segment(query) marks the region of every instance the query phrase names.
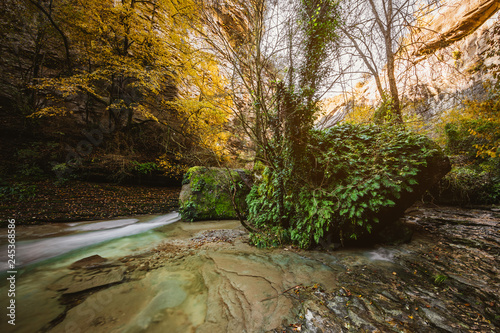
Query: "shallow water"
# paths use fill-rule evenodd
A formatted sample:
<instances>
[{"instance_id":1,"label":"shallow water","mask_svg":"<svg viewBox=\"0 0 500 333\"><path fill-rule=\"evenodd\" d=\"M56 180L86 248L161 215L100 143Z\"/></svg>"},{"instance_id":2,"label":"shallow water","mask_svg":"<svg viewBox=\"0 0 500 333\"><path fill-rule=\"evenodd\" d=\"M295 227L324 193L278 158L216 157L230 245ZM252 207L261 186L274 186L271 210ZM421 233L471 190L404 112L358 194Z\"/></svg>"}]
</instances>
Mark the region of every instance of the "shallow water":
<instances>
[{"instance_id":1,"label":"shallow water","mask_svg":"<svg viewBox=\"0 0 500 333\"><path fill-rule=\"evenodd\" d=\"M31 237L36 239L27 240L20 240L16 242L16 267L21 268L28 265L62 255L66 255L72 251L81 249L115 239L121 239L146 232L153 229L179 221L180 219L179 215L174 212L162 216L154 217L141 217L141 220L137 219L126 219L107 221L99 221L74 224L62 224L58 232L61 233L71 233L68 235L37 239L38 235L35 230L30 230ZM8 269L7 262L7 243L0 247L0 271L5 271ZM130 245L127 240L123 240L105 247L109 256L109 250L125 250L120 244L124 242ZM23 238L23 227L18 227L15 232L21 239ZM133 240L132 248L137 242L137 240Z\"/></svg>"},{"instance_id":2,"label":"shallow water","mask_svg":"<svg viewBox=\"0 0 500 333\"><path fill-rule=\"evenodd\" d=\"M391 331L420 332L449 331L454 332L491 331L499 312L498 248L490 238L498 234L499 220L483 218L458 224L450 216L450 224L435 223L426 218L424 226L432 229L432 233L419 233L411 243L398 246L384 246L373 249L351 249L332 252L296 251L291 249L263 250L249 246L243 237L204 243L203 230L225 229L209 235L228 235L227 230L241 228L236 221L216 221L191 223L175 222L175 214L159 217L140 217L117 221L115 229L111 221L67 225L58 230L48 226L37 234L34 230L19 243L51 246L53 239L66 240L61 243L66 250L50 258L41 255L18 270L16 295L18 323L14 329L0 322L0 332L180 332L264 332L304 320L302 332L315 332L314 325L326 329L334 325L338 331ZM127 268L126 278L120 283L85 291L79 294L64 295L64 290L52 287L59 281L98 270L72 270L68 267L75 261L96 254L106 258L119 269ZM294 292L297 286L310 286L320 284L325 292L302 296ZM436 284L435 277L438 273L449 278L442 284ZM1 278L0 294L6 294L5 278ZM420 213L425 217L436 212L431 210ZM66 308L67 299L77 301ZM464 245L465 238L472 246ZM38 247L29 248L32 254ZM67 241L81 239L80 243Z\"/></svg>"}]
</instances>

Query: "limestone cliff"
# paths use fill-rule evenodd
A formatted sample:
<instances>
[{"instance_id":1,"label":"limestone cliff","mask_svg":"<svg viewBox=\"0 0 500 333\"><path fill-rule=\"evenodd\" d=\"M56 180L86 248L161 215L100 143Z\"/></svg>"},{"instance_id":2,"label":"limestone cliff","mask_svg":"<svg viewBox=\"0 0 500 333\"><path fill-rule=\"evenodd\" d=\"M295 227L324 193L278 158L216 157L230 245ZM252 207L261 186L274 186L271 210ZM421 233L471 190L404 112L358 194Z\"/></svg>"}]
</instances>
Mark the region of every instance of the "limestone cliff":
<instances>
[{"instance_id":1,"label":"limestone cliff","mask_svg":"<svg viewBox=\"0 0 500 333\"><path fill-rule=\"evenodd\" d=\"M431 21L429 30L423 30L422 37L423 43L415 51L414 56L432 54L434 52L462 39L483 25L500 7L500 1L496 0L471 0L469 1L454 1L441 8Z\"/></svg>"},{"instance_id":2,"label":"limestone cliff","mask_svg":"<svg viewBox=\"0 0 500 333\"><path fill-rule=\"evenodd\" d=\"M487 94L486 86L494 80L493 74L500 66L500 25L499 18L500 0L475 0L461 1L451 0L435 13L425 29L421 29L418 36L413 36L413 40L418 40L408 58L399 57L396 64L396 76L398 80L398 89L407 112L416 112L425 119L457 106L465 99L483 99ZM348 97L338 96L324 101L326 115L319 123L319 127L328 127L339 121L351 110L353 105L377 106L381 101L374 80L370 79L357 85Z\"/></svg>"}]
</instances>

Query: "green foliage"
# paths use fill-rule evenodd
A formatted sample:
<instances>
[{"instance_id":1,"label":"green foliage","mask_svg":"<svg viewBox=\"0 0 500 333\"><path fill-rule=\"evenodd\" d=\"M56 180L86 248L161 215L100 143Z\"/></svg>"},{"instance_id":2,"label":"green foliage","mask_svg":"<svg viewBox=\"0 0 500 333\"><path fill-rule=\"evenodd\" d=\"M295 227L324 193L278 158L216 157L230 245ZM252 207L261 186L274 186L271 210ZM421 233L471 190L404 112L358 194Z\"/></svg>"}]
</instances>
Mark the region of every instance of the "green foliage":
<instances>
[{"instance_id":1,"label":"green foliage","mask_svg":"<svg viewBox=\"0 0 500 333\"><path fill-rule=\"evenodd\" d=\"M279 226L272 226L274 227L264 228L259 231L261 232L254 232L250 233L250 242L259 248L266 248L279 247L284 245L290 243L291 237L289 230Z\"/></svg>"},{"instance_id":2,"label":"green foliage","mask_svg":"<svg viewBox=\"0 0 500 333\"><path fill-rule=\"evenodd\" d=\"M498 203L500 198L500 103L494 90L492 96L487 100L482 102L474 101L466 101L463 109L451 111L443 120L443 135L446 152L452 156L453 170L440 182L440 199L452 203L464 204L468 203L485 204Z\"/></svg>"},{"instance_id":3,"label":"green foliage","mask_svg":"<svg viewBox=\"0 0 500 333\"><path fill-rule=\"evenodd\" d=\"M180 213L181 215L183 220L188 221L195 221L198 216L197 208L195 203L192 201L190 201L180 206Z\"/></svg>"},{"instance_id":4,"label":"green foliage","mask_svg":"<svg viewBox=\"0 0 500 333\"><path fill-rule=\"evenodd\" d=\"M439 190L440 200L446 203L463 204L494 204L500 202L500 160L497 158L477 163L472 163L464 164L464 161L456 161L450 173L446 175L440 183Z\"/></svg>"},{"instance_id":5,"label":"green foliage","mask_svg":"<svg viewBox=\"0 0 500 333\"><path fill-rule=\"evenodd\" d=\"M440 285L444 283L448 278L448 276L441 274L437 274L433 276L434 282L436 285Z\"/></svg>"},{"instance_id":6,"label":"green foliage","mask_svg":"<svg viewBox=\"0 0 500 333\"><path fill-rule=\"evenodd\" d=\"M140 163L136 161L131 162L133 166L133 170L139 173L139 174L143 174L145 175L150 174L154 171L158 170L159 169L157 164L154 162L148 162Z\"/></svg>"},{"instance_id":7,"label":"green foliage","mask_svg":"<svg viewBox=\"0 0 500 333\"><path fill-rule=\"evenodd\" d=\"M0 200L22 200L31 199L36 196L37 189L36 185L31 185L24 183L16 183L18 184L6 185L0 187Z\"/></svg>"},{"instance_id":8,"label":"green foliage","mask_svg":"<svg viewBox=\"0 0 500 333\"><path fill-rule=\"evenodd\" d=\"M43 170L37 165L34 163L30 163L32 164L24 164L19 170L19 174L24 177L38 179L40 179L44 174Z\"/></svg>"},{"instance_id":9,"label":"green foliage","mask_svg":"<svg viewBox=\"0 0 500 333\"><path fill-rule=\"evenodd\" d=\"M380 106L376 109L373 116L373 120L375 124L389 124L397 122L399 116L400 116L398 111L394 109L394 101L388 94L384 92L384 99Z\"/></svg>"},{"instance_id":10,"label":"green foliage","mask_svg":"<svg viewBox=\"0 0 500 333\"><path fill-rule=\"evenodd\" d=\"M255 227L263 231L259 237L253 236L252 240L258 244L278 244L288 240L304 249L318 243L328 234L332 234L342 242L345 238L357 239L371 233L378 223L377 214L386 207L394 206L403 191L412 192L412 186L417 185L417 176L420 170L426 166L426 158L437 152L426 137L398 128L343 124L324 131L315 130L311 132L311 141L307 148L306 158L308 165L297 170L305 170L299 174L291 174L287 168L277 169L266 168L259 183L254 185L247 199L249 210L249 218ZM283 233L290 237L282 237Z\"/></svg>"},{"instance_id":11,"label":"green foliage","mask_svg":"<svg viewBox=\"0 0 500 333\"><path fill-rule=\"evenodd\" d=\"M266 167L263 172L261 180L254 185L246 199L248 206L249 218L256 227L262 231L259 236L255 235L251 238L259 241L257 245L267 244L273 246L282 245L281 240L290 238L288 237L278 237L281 233L283 221L287 219L289 214L293 209L293 202L290 195L283 193L284 188L288 186L285 182L291 178L291 173L289 168L283 168L273 172L270 168ZM285 200L280 199L285 196Z\"/></svg>"},{"instance_id":12,"label":"green foliage","mask_svg":"<svg viewBox=\"0 0 500 333\"><path fill-rule=\"evenodd\" d=\"M334 42L337 38L336 30L339 23L338 8L338 2L330 0L301 0L301 5L299 8L299 18L301 22L299 26L305 36L304 45L304 55L305 61L299 70L300 72L300 81L301 93L306 99L308 108L312 106L311 102L314 96L317 92L318 85L324 79L325 71L328 67L324 65L328 60L328 54Z\"/></svg>"},{"instance_id":13,"label":"green foliage","mask_svg":"<svg viewBox=\"0 0 500 333\"><path fill-rule=\"evenodd\" d=\"M41 179L45 176L44 171L40 166L43 165L46 160L49 151L54 148L51 143L44 143L36 142L31 144L28 148L19 149L16 154L17 166L17 171L16 173L19 178L23 180L29 179L36 180Z\"/></svg>"}]
</instances>

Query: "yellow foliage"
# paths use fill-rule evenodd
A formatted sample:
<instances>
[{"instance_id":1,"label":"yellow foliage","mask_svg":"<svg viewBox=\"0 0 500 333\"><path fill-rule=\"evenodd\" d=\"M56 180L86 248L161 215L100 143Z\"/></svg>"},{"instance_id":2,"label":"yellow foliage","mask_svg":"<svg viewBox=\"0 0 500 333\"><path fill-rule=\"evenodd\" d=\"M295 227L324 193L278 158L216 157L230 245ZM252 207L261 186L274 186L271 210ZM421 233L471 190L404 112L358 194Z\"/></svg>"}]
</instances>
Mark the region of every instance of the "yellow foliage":
<instances>
[{"instance_id":1,"label":"yellow foliage","mask_svg":"<svg viewBox=\"0 0 500 333\"><path fill-rule=\"evenodd\" d=\"M152 120L167 123L186 135L198 140L197 145L209 150L218 156L222 156L228 135L224 129L232 104L230 97L226 92L229 81L219 70L219 63L213 54L202 49L196 38L198 20L194 19L199 12L194 0L164 0L148 1L126 0L121 1L107 0L91 0L85 1L63 0L54 6L53 15L69 38L74 65L72 71L63 75L39 79L32 87L43 97L45 105L30 116L37 117L64 115L68 112L65 102L86 100L106 111L125 110L132 112L133 117L127 119Z\"/></svg>"},{"instance_id":2,"label":"yellow foliage","mask_svg":"<svg viewBox=\"0 0 500 333\"><path fill-rule=\"evenodd\" d=\"M464 107L455 109L442 116L440 120L442 130L446 124L451 123L460 124L469 135L474 138L474 142L473 146L476 150L476 157L489 157L494 158L498 156L500 149L500 101L495 99L490 99L483 101L470 100L464 101Z\"/></svg>"},{"instance_id":3,"label":"yellow foliage","mask_svg":"<svg viewBox=\"0 0 500 333\"><path fill-rule=\"evenodd\" d=\"M156 163L161 170L162 170L165 175L175 177L182 176L189 168L189 166L184 164L180 164L177 162L172 163L172 162L166 154L161 155L156 161ZM183 157L179 155L177 157L179 160Z\"/></svg>"},{"instance_id":4,"label":"yellow foliage","mask_svg":"<svg viewBox=\"0 0 500 333\"><path fill-rule=\"evenodd\" d=\"M229 115L229 110L226 108L215 106L212 101L201 101L194 99L185 98L170 102L165 102L166 105L173 107L180 112L184 121L184 125L181 129L183 133L194 137L198 136L199 140L199 145L203 148L208 150L218 157L223 156L226 152L225 146L230 134L224 129Z\"/></svg>"},{"instance_id":5,"label":"yellow foliage","mask_svg":"<svg viewBox=\"0 0 500 333\"><path fill-rule=\"evenodd\" d=\"M372 122L374 114L374 108L370 106L366 105L356 105L350 110L344 118L343 122L349 122L353 123L364 124Z\"/></svg>"},{"instance_id":6,"label":"yellow foliage","mask_svg":"<svg viewBox=\"0 0 500 333\"><path fill-rule=\"evenodd\" d=\"M433 131L435 130L432 123L428 120L425 119L420 115L416 113L409 114L403 114L404 125L411 131L416 133L425 135L432 136Z\"/></svg>"}]
</instances>

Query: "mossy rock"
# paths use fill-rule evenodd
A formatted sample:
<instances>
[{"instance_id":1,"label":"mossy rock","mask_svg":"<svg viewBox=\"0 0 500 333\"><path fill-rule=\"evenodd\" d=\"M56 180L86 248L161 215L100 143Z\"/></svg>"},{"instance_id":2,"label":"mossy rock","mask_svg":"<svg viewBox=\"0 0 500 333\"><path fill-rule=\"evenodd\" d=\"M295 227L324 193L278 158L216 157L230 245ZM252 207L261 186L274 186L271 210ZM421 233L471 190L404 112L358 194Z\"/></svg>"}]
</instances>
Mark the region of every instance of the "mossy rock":
<instances>
[{"instance_id":1,"label":"mossy rock","mask_svg":"<svg viewBox=\"0 0 500 333\"><path fill-rule=\"evenodd\" d=\"M210 168L197 166L190 168L184 176L182 189L179 197L180 205L180 213L183 220L188 221L213 220L228 219L237 219L238 215L234 208L231 196L234 195L234 200L239 210L240 214L245 217L247 213L246 197L250 190L252 183L252 178L250 170L241 170L217 168Z\"/></svg>"}]
</instances>

